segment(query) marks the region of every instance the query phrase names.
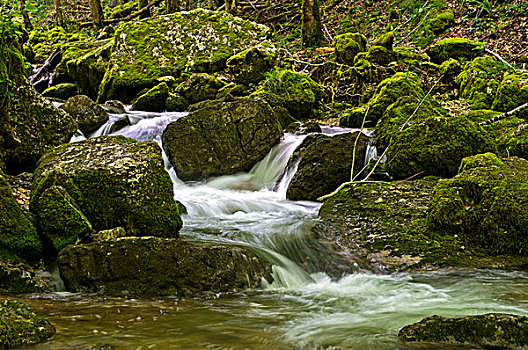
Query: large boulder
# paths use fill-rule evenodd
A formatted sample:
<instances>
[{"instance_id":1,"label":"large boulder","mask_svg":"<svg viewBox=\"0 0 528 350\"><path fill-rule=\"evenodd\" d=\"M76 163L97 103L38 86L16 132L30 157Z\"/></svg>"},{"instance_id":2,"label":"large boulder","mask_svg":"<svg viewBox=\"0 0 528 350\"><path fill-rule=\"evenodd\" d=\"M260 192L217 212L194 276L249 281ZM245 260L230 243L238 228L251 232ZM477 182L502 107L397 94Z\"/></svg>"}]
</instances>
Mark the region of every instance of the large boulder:
<instances>
[{"instance_id":1,"label":"large boulder","mask_svg":"<svg viewBox=\"0 0 528 350\"><path fill-rule=\"evenodd\" d=\"M78 94L78 88L76 84L70 83L60 83L62 84L55 85L48 88L42 92L42 96L47 97L57 98L59 99L66 100L69 98Z\"/></svg>"},{"instance_id":2,"label":"large boulder","mask_svg":"<svg viewBox=\"0 0 528 350\"><path fill-rule=\"evenodd\" d=\"M19 301L11 299L7 299L0 304L0 348L9 348L22 345L29 345L41 342L51 337L55 334L55 327L46 319L38 315L27 305Z\"/></svg>"},{"instance_id":3,"label":"large boulder","mask_svg":"<svg viewBox=\"0 0 528 350\"><path fill-rule=\"evenodd\" d=\"M276 48L270 45L259 45L243 51L231 57L227 61L227 69L229 73L233 75L236 82L242 84L254 84L264 79L266 73L273 69L276 64Z\"/></svg>"},{"instance_id":4,"label":"large boulder","mask_svg":"<svg viewBox=\"0 0 528 350\"><path fill-rule=\"evenodd\" d=\"M498 111L507 112L528 102L528 73L524 73L520 74L516 73L506 74L499 87L494 102L493 100L492 109ZM518 114L525 119L528 119L528 113L526 109Z\"/></svg>"},{"instance_id":5,"label":"large boulder","mask_svg":"<svg viewBox=\"0 0 528 350\"><path fill-rule=\"evenodd\" d=\"M184 181L200 180L208 177L232 174L243 171L247 171L267 154L274 145L278 143L282 134L281 127L273 110L264 100L253 98L248 98L230 102L215 102L206 104L204 108L198 110L169 124L165 130L162 137L164 149L179 178Z\"/></svg>"},{"instance_id":6,"label":"large boulder","mask_svg":"<svg viewBox=\"0 0 528 350\"><path fill-rule=\"evenodd\" d=\"M186 241L182 239L165 239L153 237L124 237L116 240L69 246L59 254L59 268L68 290L80 292L104 292L105 294L162 295L192 296L206 292L218 293L258 287L263 277L270 280L271 266L246 248L224 245Z\"/></svg>"},{"instance_id":7,"label":"large boulder","mask_svg":"<svg viewBox=\"0 0 528 350\"><path fill-rule=\"evenodd\" d=\"M148 111L161 112L165 110L167 104L167 100L169 96L169 89L168 85L164 82L163 82L150 89L145 93L141 95L134 101L133 105L133 109L136 110Z\"/></svg>"},{"instance_id":8,"label":"large boulder","mask_svg":"<svg viewBox=\"0 0 528 350\"><path fill-rule=\"evenodd\" d=\"M480 255L493 256L508 254L514 256L525 256L528 249L528 195L528 160L515 157L499 159L492 154L464 158L462 162L460 173L453 178L440 181L436 187L427 213L427 226L430 231L448 235L458 235L463 242L465 247Z\"/></svg>"},{"instance_id":9,"label":"large boulder","mask_svg":"<svg viewBox=\"0 0 528 350\"><path fill-rule=\"evenodd\" d=\"M439 64L451 58L456 59L461 59L472 60L479 56L483 56L485 52L484 45L483 43L464 38L450 38L437 41L428 47L425 51L433 63Z\"/></svg>"},{"instance_id":10,"label":"large boulder","mask_svg":"<svg viewBox=\"0 0 528 350\"><path fill-rule=\"evenodd\" d=\"M462 115L461 117L432 117L412 125L392 137L387 153L388 160L387 167L390 174L398 178L406 178L417 174L430 175L437 175L447 177L456 175L461 160L465 157L486 152L496 152L496 142L491 134Z\"/></svg>"},{"instance_id":11,"label":"large boulder","mask_svg":"<svg viewBox=\"0 0 528 350\"><path fill-rule=\"evenodd\" d=\"M436 315L427 317L416 323L405 327L400 330L398 337L405 342L421 342L447 344L463 344L476 346L486 349L501 349L508 350L528 348L528 317L508 314L494 313L489 314L449 318Z\"/></svg>"},{"instance_id":12,"label":"large boulder","mask_svg":"<svg viewBox=\"0 0 528 350\"><path fill-rule=\"evenodd\" d=\"M42 244L36 230L28 216L21 209L13 196L12 189L6 180L4 174L0 171L0 258L14 259L18 260L22 259L34 262L40 258L42 253Z\"/></svg>"},{"instance_id":13,"label":"large boulder","mask_svg":"<svg viewBox=\"0 0 528 350\"><path fill-rule=\"evenodd\" d=\"M354 59L358 53L367 51L367 47L368 43L367 38L363 35L359 33L346 33L341 35L337 35L334 39L334 46L336 57L337 62L350 65L354 65Z\"/></svg>"},{"instance_id":14,"label":"large boulder","mask_svg":"<svg viewBox=\"0 0 528 350\"><path fill-rule=\"evenodd\" d=\"M124 226L128 234L138 236L152 235L166 237L177 237L182 222L173 196L172 183L168 174L165 170L160 147L154 142L139 142L120 136L106 136L61 146L43 156L34 174L30 210L37 215L40 228L48 228L53 232L53 237L60 237L58 243L60 247L66 242L71 242L72 238L63 238L71 235L91 232L86 219L95 231ZM63 226L57 223L58 215L65 218ZM67 218L74 218L76 222L67 222Z\"/></svg>"},{"instance_id":15,"label":"large boulder","mask_svg":"<svg viewBox=\"0 0 528 350\"><path fill-rule=\"evenodd\" d=\"M20 141L20 145L15 148L7 150L5 161L7 171L11 173L19 173L25 171L33 171L38 160L48 150L56 146L69 142L78 127L75 121L72 117L62 110L57 108L50 102L39 94L29 83L25 78L14 91L11 100L11 104L8 113L9 117L9 121L15 132L17 137Z\"/></svg>"},{"instance_id":16,"label":"large boulder","mask_svg":"<svg viewBox=\"0 0 528 350\"><path fill-rule=\"evenodd\" d=\"M176 88L176 92L178 93L192 103L196 103L207 100L214 100L219 90L226 85L225 83L211 75L204 73L197 73L191 75L187 80Z\"/></svg>"},{"instance_id":17,"label":"large boulder","mask_svg":"<svg viewBox=\"0 0 528 350\"><path fill-rule=\"evenodd\" d=\"M106 111L87 96L85 95L80 95L69 98L61 107L61 108L74 118L84 135L88 135L96 130L108 121L109 117Z\"/></svg>"},{"instance_id":18,"label":"large boulder","mask_svg":"<svg viewBox=\"0 0 528 350\"><path fill-rule=\"evenodd\" d=\"M201 9L153 17L144 20L127 22L116 31L114 49L110 57L110 63L100 89L99 100L116 99L127 102L144 88L153 86L156 78L164 76L180 76L181 71L200 72L211 72L224 69L228 58L235 54L265 41L271 32L267 27L235 17L225 12L215 12Z\"/></svg>"},{"instance_id":19,"label":"large boulder","mask_svg":"<svg viewBox=\"0 0 528 350\"><path fill-rule=\"evenodd\" d=\"M315 200L319 197L332 192L341 184L350 180L354 148L357 139L355 150L354 175L360 173L364 165L367 146L369 138L363 134L358 132L341 134L334 136L312 135L307 137L299 147L292 157L292 162L299 162L297 171L291 181L287 191L287 198L293 200Z\"/></svg>"}]
</instances>

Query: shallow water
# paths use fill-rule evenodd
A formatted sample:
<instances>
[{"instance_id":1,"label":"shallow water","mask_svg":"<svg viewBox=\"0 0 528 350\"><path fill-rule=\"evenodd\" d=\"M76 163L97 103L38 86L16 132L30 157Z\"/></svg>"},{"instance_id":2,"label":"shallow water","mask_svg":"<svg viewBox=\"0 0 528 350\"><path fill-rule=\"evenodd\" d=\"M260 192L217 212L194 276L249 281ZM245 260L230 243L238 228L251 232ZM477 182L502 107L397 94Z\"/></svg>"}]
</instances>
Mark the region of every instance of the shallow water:
<instances>
[{"instance_id":1,"label":"shallow water","mask_svg":"<svg viewBox=\"0 0 528 350\"><path fill-rule=\"evenodd\" d=\"M118 349L432 349L447 349L423 344L418 347L397 342L399 328L431 315L451 316L498 312L528 315L528 274L520 272L458 270L380 275L361 269L362 265L351 262L344 266L330 246L318 240L315 228L318 222L317 212L321 204L310 202L293 202L285 199L286 188L295 170L295 164L282 175L292 152L303 139L299 136L285 135L284 141L250 172L217 178L204 183L185 184L178 179L173 169L166 167L173 180L175 197L187 207L189 214L183 216L184 224L181 234L195 239L218 242L234 242L247 246L261 254L274 264L273 281L263 281L262 289L231 295L221 295L213 299L146 298L142 299L112 298L64 293L21 296L24 300L57 326L57 334L48 342L27 348L36 349L73 349L96 344L109 344ZM160 135L167 123L178 118L183 114L144 114L136 112L133 116L136 124L116 132L142 140L155 140L160 143ZM106 124L94 135L106 134L112 129ZM327 133L339 133L345 130L328 129Z\"/></svg>"}]
</instances>

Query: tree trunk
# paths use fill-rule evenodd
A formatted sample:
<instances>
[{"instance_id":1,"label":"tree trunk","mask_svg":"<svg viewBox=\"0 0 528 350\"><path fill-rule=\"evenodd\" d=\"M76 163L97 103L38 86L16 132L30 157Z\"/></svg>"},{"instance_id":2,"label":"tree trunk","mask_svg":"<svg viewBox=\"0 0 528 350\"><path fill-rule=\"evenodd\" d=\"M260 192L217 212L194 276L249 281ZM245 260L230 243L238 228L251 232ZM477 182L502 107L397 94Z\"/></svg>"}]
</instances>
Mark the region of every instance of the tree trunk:
<instances>
[{"instance_id":1,"label":"tree trunk","mask_svg":"<svg viewBox=\"0 0 528 350\"><path fill-rule=\"evenodd\" d=\"M96 29L101 29L103 26L103 13L101 4L100 0L90 0L90 6L93 24Z\"/></svg>"},{"instance_id":2,"label":"tree trunk","mask_svg":"<svg viewBox=\"0 0 528 350\"><path fill-rule=\"evenodd\" d=\"M55 3L56 19L59 26L64 27L64 20L61 5L61 1L59 0L55 0Z\"/></svg>"},{"instance_id":3,"label":"tree trunk","mask_svg":"<svg viewBox=\"0 0 528 350\"><path fill-rule=\"evenodd\" d=\"M302 5L302 41L304 47L312 46L316 46L321 44L323 40L323 36L321 23L321 19L319 7L319 0L303 0Z\"/></svg>"},{"instance_id":4,"label":"tree trunk","mask_svg":"<svg viewBox=\"0 0 528 350\"><path fill-rule=\"evenodd\" d=\"M20 6L20 10L22 14L24 23L24 28L25 26L26 31L30 32L33 28L28 13L25 8L26 4L25 5L25 0L19 0Z\"/></svg>"},{"instance_id":5,"label":"tree trunk","mask_svg":"<svg viewBox=\"0 0 528 350\"><path fill-rule=\"evenodd\" d=\"M229 13L233 13L236 12L236 0L225 0L225 11Z\"/></svg>"},{"instance_id":6,"label":"tree trunk","mask_svg":"<svg viewBox=\"0 0 528 350\"><path fill-rule=\"evenodd\" d=\"M177 12L180 10L180 0L166 0L166 12L167 14Z\"/></svg>"},{"instance_id":7,"label":"tree trunk","mask_svg":"<svg viewBox=\"0 0 528 350\"><path fill-rule=\"evenodd\" d=\"M138 10L140 10L147 6L148 6L148 0L139 0L138 3ZM149 13L145 12L141 14L140 15L140 19L148 18L149 17Z\"/></svg>"}]
</instances>

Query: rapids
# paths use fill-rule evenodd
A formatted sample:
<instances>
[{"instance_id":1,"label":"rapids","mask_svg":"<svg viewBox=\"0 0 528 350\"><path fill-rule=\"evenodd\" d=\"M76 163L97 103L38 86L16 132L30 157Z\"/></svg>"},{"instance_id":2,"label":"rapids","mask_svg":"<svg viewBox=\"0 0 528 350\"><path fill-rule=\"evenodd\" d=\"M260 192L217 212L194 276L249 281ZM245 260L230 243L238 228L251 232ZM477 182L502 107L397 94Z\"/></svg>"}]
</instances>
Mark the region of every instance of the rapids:
<instances>
[{"instance_id":1,"label":"rapids","mask_svg":"<svg viewBox=\"0 0 528 350\"><path fill-rule=\"evenodd\" d=\"M261 289L209 299L146 298L142 299L116 298L68 293L64 292L19 296L57 326L57 334L48 342L30 347L34 349L71 349L108 343L116 349L409 349L441 349L432 345L409 345L398 342L397 333L401 327L434 314L452 316L491 312L503 312L528 315L528 273L488 270L452 270L381 275L363 269L360 261L347 269L341 269L338 256L331 246L317 239L316 229L320 204L312 202L293 202L285 199L286 189L296 169L295 164L286 169L289 158L304 137L286 134L279 145L249 172L216 178L202 183L182 183L166 161L166 167L173 181L175 198L183 203L188 210L181 234L199 240L247 245L274 263L273 281L264 281ZM115 115L90 137L115 133L141 140L154 140L161 144L160 136L167 124L181 117L185 113L159 113L129 112L123 115ZM112 125L125 117L132 124L116 131ZM344 129L324 128L326 134L350 131ZM371 149L368 157L375 156L375 149ZM82 140L84 136L78 135L72 141Z\"/></svg>"}]
</instances>

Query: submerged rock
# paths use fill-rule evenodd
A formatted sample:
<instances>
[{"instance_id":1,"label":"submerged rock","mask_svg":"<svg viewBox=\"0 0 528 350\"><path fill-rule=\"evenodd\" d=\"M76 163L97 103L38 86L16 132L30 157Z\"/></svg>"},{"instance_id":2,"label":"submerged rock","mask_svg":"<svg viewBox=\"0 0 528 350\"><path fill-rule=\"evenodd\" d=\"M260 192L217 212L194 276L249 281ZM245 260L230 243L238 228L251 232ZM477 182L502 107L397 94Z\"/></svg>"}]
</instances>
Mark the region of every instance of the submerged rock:
<instances>
[{"instance_id":1,"label":"submerged rock","mask_svg":"<svg viewBox=\"0 0 528 350\"><path fill-rule=\"evenodd\" d=\"M19 173L25 171L33 171L38 160L45 152L54 147L68 142L78 128L77 124L72 117L62 110L57 108L49 101L41 96L29 83L25 78L15 90L13 90L13 94L9 111L8 111L10 123L16 133L16 137L20 140L20 145L15 148L7 150L5 160L6 168L9 173Z\"/></svg>"},{"instance_id":2,"label":"submerged rock","mask_svg":"<svg viewBox=\"0 0 528 350\"><path fill-rule=\"evenodd\" d=\"M192 72L212 72L224 69L228 58L239 52L262 43L270 35L270 30L266 27L231 15L225 12L215 12L201 9L187 12L180 12L163 16L152 17L144 20L127 22L116 31L114 49L110 57L110 62L100 89L99 100L118 99L127 102L141 90L155 85L156 78L166 76L180 76L181 71Z\"/></svg>"},{"instance_id":3,"label":"submerged rock","mask_svg":"<svg viewBox=\"0 0 528 350\"><path fill-rule=\"evenodd\" d=\"M528 349L528 317L508 314L494 313L489 314L459 317L449 318L435 315L430 317L425 318L419 322L405 327L400 330L398 337L405 342L422 342L448 344L463 344L481 346L486 349L503 349L507 350L520 349Z\"/></svg>"},{"instance_id":4,"label":"submerged rock","mask_svg":"<svg viewBox=\"0 0 528 350\"><path fill-rule=\"evenodd\" d=\"M61 108L74 118L84 135L89 135L108 121L109 117L106 111L87 96L83 95L80 95L69 98Z\"/></svg>"},{"instance_id":5,"label":"submerged rock","mask_svg":"<svg viewBox=\"0 0 528 350\"><path fill-rule=\"evenodd\" d=\"M179 119L168 125L163 134L163 146L171 163L174 167L179 178L185 181L201 180L213 176L226 175L248 170L268 153L272 147L278 143L282 134L281 127L273 110L265 101L255 98L247 98L231 102L212 102L186 116Z\"/></svg>"},{"instance_id":6,"label":"submerged rock","mask_svg":"<svg viewBox=\"0 0 528 350\"><path fill-rule=\"evenodd\" d=\"M331 136L326 136L320 135L308 136L299 147L292 157L293 162L299 159L298 168L287 190L287 198L293 200L315 200L319 197L332 192L341 184L350 180L354 146L357 140L355 151L354 174L358 174L362 169L364 165L367 145L369 139L366 135L357 132Z\"/></svg>"},{"instance_id":7,"label":"submerged rock","mask_svg":"<svg viewBox=\"0 0 528 350\"><path fill-rule=\"evenodd\" d=\"M5 348L9 348L18 346L35 344L43 341L51 337L55 334L55 327L46 319L38 315L27 305L19 301L11 299L7 299L0 304L0 347Z\"/></svg>"},{"instance_id":8,"label":"submerged rock","mask_svg":"<svg viewBox=\"0 0 528 350\"><path fill-rule=\"evenodd\" d=\"M120 136L106 136L61 146L43 156L34 174L30 210L42 220L39 224L43 227L48 227L59 230L63 230L65 234L86 233L90 231L84 217L88 220L95 231L123 226L129 235L141 236L150 235L166 237L176 237L182 224L173 195L172 183L168 174L165 170L160 148L155 142L139 142ZM46 210L68 211L68 217L75 218L75 222L57 226L53 215L43 215L41 204L44 200ZM50 192L53 186L61 186L69 196L68 198L62 190ZM56 202L51 196L55 192L61 200ZM70 226L79 229L69 231ZM82 213L77 214L77 207Z\"/></svg>"},{"instance_id":9,"label":"submerged rock","mask_svg":"<svg viewBox=\"0 0 528 350\"><path fill-rule=\"evenodd\" d=\"M271 266L246 248L226 245L186 241L181 239L166 239L151 237L137 238L133 236L110 241L68 246L59 255L59 268L68 290L80 292L102 292L117 295L165 295L192 296L202 293L213 293L230 292L259 286L262 278L270 279Z\"/></svg>"}]
</instances>

